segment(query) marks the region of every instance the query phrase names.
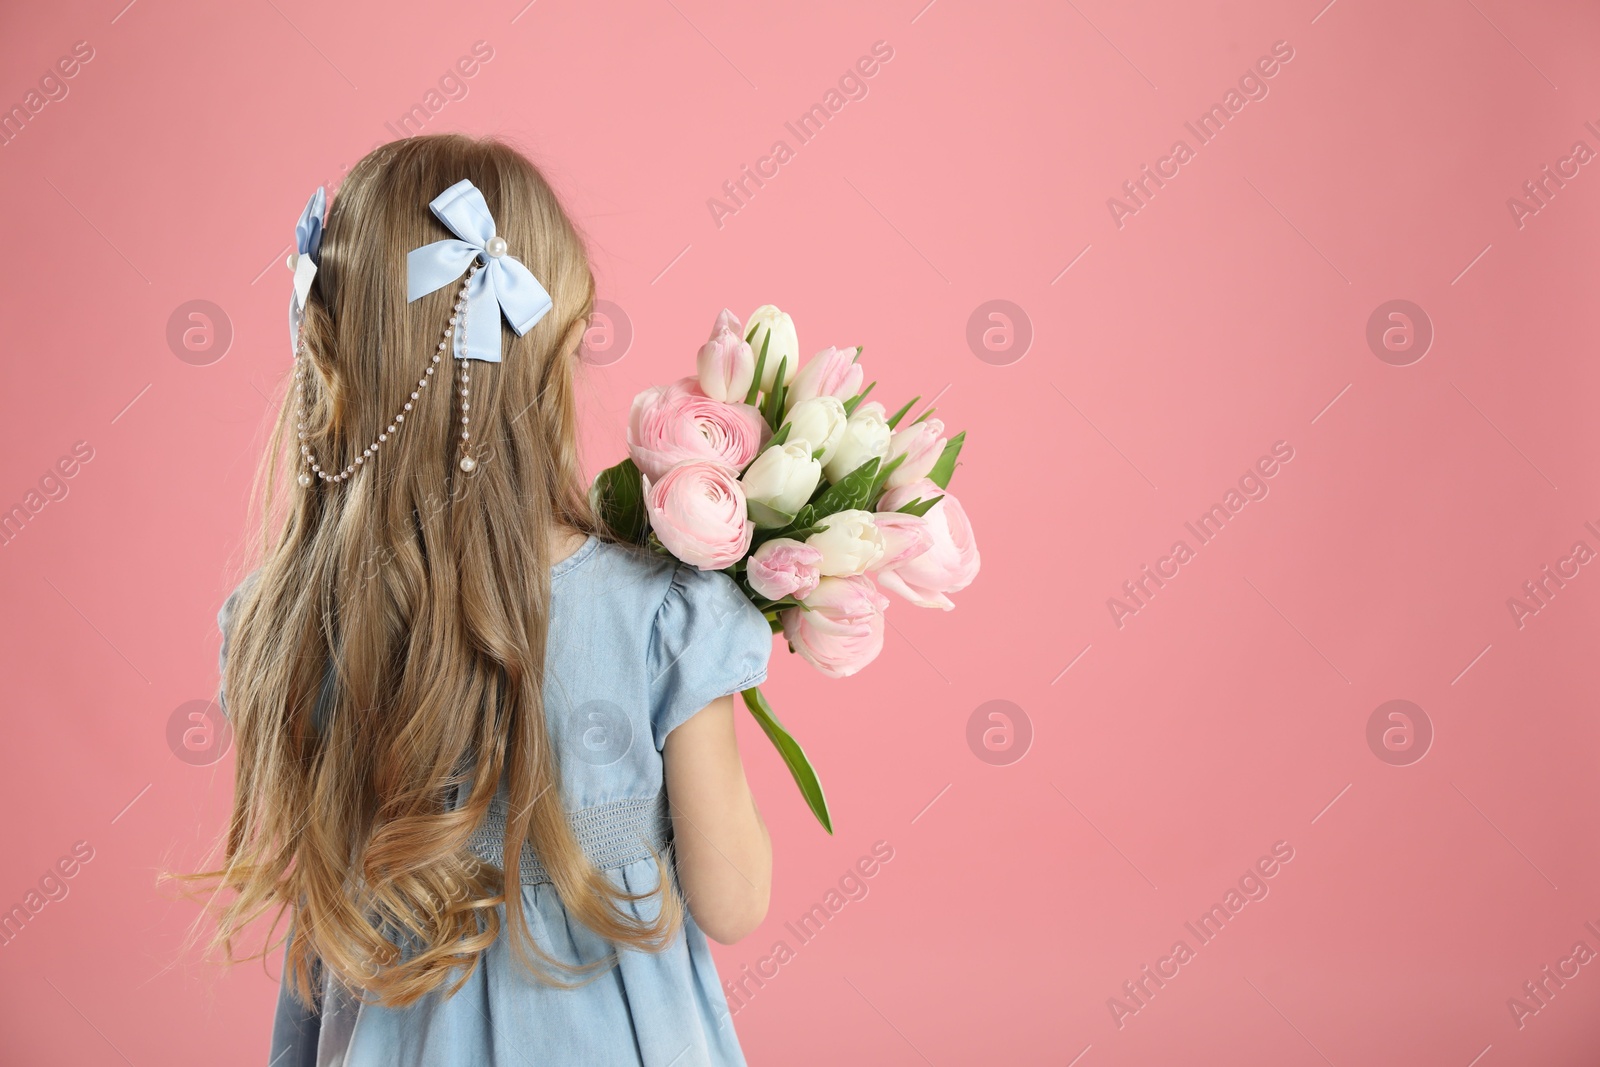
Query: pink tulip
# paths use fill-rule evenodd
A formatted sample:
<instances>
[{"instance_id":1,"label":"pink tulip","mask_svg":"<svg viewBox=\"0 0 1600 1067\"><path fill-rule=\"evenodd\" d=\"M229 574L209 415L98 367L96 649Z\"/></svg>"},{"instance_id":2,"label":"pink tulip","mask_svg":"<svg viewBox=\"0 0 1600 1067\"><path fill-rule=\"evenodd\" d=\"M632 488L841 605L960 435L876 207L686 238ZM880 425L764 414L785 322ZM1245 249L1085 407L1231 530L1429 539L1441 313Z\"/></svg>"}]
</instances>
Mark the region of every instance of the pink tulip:
<instances>
[{"instance_id":1,"label":"pink tulip","mask_svg":"<svg viewBox=\"0 0 1600 1067\"><path fill-rule=\"evenodd\" d=\"M729 309L725 308L719 314L709 336L712 340L724 332L732 332L743 337L743 327L738 318Z\"/></svg>"},{"instance_id":2,"label":"pink tulip","mask_svg":"<svg viewBox=\"0 0 1600 1067\"><path fill-rule=\"evenodd\" d=\"M704 393L713 399L725 402L742 402L748 391L754 375L754 356L750 346L743 339L739 322L728 310L724 309L708 342L699 349L697 361L698 381Z\"/></svg>"},{"instance_id":3,"label":"pink tulip","mask_svg":"<svg viewBox=\"0 0 1600 1067\"><path fill-rule=\"evenodd\" d=\"M885 549L881 558L870 567L869 571L893 570L926 552L933 545L933 537L925 518L914 514L886 511L880 511L873 515L874 523L883 538Z\"/></svg>"},{"instance_id":4,"label":"pink tulip","mask_svg":"<svg viewBox=\"0 0 1600 1067\"><path fill-rule=\"evenodd\" d=\"M844 677L855 673L874 659L881 650L884 639L884 612L889 602L866 576L824 577L800 607L785 610L781 615L785 635L792 648L821 673L830 677Z\"/></svg>"},{"instance_id":5,"label":"pink tulip","mask_svg":"<svg viewBox=\"0 0 1600 1067\"><path fill-rule=\"evenodd\" d=\"M658 479L644 478L645 500L650 526L663 545L677 558L702 570L722 569L742 559L750 547L754 529L746 514L747 503L738 479L738 471L727 464L705 460L689 460L671 467Z\"/></svg>"},{"instance_id":6,"label":"pink tulip","mask_svg":"<svg viewBox=\"0 0 1600 1067\"><path fill-rule=\"evenodd\" d=\"M877 580L887 589L920 607L935 607L950 611L956 605L945 595L967 587L979 571L980 560L970 523L958 500L942 490L930 480L922 480L884 492L877 505L880 511L892 511L917 498L925 500L943 496L923 517L932 542L926 551L892 566L886 566L877 573Z\"/></svg>"},{"instance_id":7,"label":"pink tulip","mask_svg":"<svg viewBox=\"0 0 1600 1067\"><path fill-rule=\"evenodd\" d=\"M813 593L819 581L818 565L823 554L816 548L791 538L775 538L763 543L750 557L747 564L747 579L752 589L764 598L775 601L791 596L802 600Z\"/></svg>"},{"instance_id":8,"label":"pink tulip","mask_svg":"<svg viewBox=\"0 0 1600 1067\"><path fill-rule=\"evenodd\" d=\"M905 458L889 476L885 484L891 489L902 487L926 477L937 462L947 442L944 436L944 424L937 418L931 417L920 422L896 430L891 437L885 463L903 454Z\"/></svg>"},{"instance_id":9,"label":"pink tulip","mask_svg":"<svg viewBox=\"0 0 1600 1067\"><path fill-rule=\"evenodd\" d=\"M627 438L631 456L642 472L653 479L662 476L672 465L689 460L713 460L742 470L758 453L771 433L756 407L740 403L723 403L708 396L694 378L683 378L667 386L647 388L636 396L631 409Z\"/></svg>"},{"instance_id":10,"label":"pink tulip","mask_svg":"<svg viewBox=\"0 0 1600 1067\"><path fill-rule=\"evenodd\" d=\"M798 372L790 385L786 400L786 406L819 396L830 396L847 401L861 390L865 370L855 361L856 349L841 349L830 347L814 355Z\"/></svg>"}]
</instances>

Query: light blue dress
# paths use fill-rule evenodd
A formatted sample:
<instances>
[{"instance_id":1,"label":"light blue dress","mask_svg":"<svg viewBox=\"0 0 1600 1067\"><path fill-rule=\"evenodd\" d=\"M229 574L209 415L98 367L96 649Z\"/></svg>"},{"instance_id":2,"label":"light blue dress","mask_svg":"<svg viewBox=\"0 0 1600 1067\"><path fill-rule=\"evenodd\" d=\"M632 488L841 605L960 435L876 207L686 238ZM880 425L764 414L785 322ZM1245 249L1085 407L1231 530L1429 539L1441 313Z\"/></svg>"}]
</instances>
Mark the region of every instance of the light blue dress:
<instances>
[{"instance_id":1,"label":"light blue dress","mask_svg":"<svg viewBox=\"0 0 1600 1067\"><path fill-rule=\"evenodd\" d=\"M650 852L669 843L661 750L669 733L715 698L754 686L765 678L772 641L769 625L728 577L592 537L575 553L552 567L551 614L547 652L546 719L559 762L565 803L586 853L616 884L632 892L657 888L658 873ZM542 984L515 961L503 933L459 992L449 999L437 992L401 1010L360 1004L329 982L320 1012L309 1011L280 988L269 1067L493 1067L497 1065L737 1065L745 1063L705 937L685 908L683 933L662 953L623 950L616 965L585 986L566 990ZM570 918L531 850L524 853L521 893L531 932L544 951L575 964L605 958L611 946ZM473 850L498 866L505 808L502 794L475 836ZM229 618L249 578L219 612L225 662ZM642 916L654 915L659 897L631 907Z\"/></svg>"}]
</instances>

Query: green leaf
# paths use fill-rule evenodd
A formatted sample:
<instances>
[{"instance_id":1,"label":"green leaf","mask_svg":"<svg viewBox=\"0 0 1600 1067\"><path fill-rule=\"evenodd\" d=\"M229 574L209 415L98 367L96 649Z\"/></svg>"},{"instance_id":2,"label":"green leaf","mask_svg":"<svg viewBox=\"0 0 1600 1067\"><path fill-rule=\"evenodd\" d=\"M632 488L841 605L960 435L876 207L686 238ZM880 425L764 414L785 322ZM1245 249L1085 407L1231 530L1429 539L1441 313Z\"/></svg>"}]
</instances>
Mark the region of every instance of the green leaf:
<instances>
[{"instance_id":1,"label":"green leaf","mask_svg":"<svg viewBox=\"0 0 1600 1067\"><path fill-rule=\"evenodd\" d=\"M601 521L620 539L636 544L645 544L648 530L648 519L644 501L641 472L632 459L629 458L601 472L596 478L591 491L591 501Z\"/></svg>"},{"instance_id":2,"label":"green leaf","mask_svg":"<svg viewBox=\"0 0 1600 1067\"><path fill-rule=\"evenodd\" d=\"M781 537L803 540L812 532L816 532L814 506L806 503L787 526L775 529L763 529L758 527L754 534L752 545L753 549L770 540Z\"/></svg>"},{"instance_id":3,"label":"green leaf","mask_svg":"<svg viewBox=\"0 0 1600 1067\"><path fill-rule=\"evenodd\" d=\"M754 336L755 332L759 327L759 323L752 323L744 339L746 343L750 343Z\"/></svg>"},{"instance_id":4,"label":"green leaf","mask_svg":"<svg viewBox=\"0 0 1600 1067\"><path fill-rule=\"evenodd\" d=\"M865 508L870 499L880 461L874 456L852 471L839 481L829 486L812 504L815 516L819 518L844 510Z\"/></svg>"},{"instance_id":5,"label":"green leaf","mask_svg":"<svg viewBox=\"0 0 1600 1067\"><path fill-rule=\"evenodd\" d=\"M876 501L881 494L889 477L903 462L905 458L905 453L896 456L881 468L877 473L874 479L868 495L869 500Z\"/></svg>"},{"instance_id":6,"label":"green leaf","mask_svg":"<svg viewBox=\"0 0 1600 1067\"><path fill-rule=\"evenodd\" d=\"M803 527L793 526L779 532L781 536L804 542L812 534L818 533L829 528L827 523L817 523Z\"/></svg>"},{"instance_id":7,"label":"green leaf","mask_svg":"<svg viewBox=\"0 0 1600 1067\"><path fill-rule=\"evenodd\" d=\"M771 531L757 531L756 537L758 541L780 536L802 540L814 526L816 516L814 504L808 503L801 507L794 517L792 522L783 528Z\"/></svg>"},{"instance_id":8,"label":"green leaf","mask_svg":"<svg viewBox=\"0 0 1600 1067\"><path fill-rule=\"evenodd\" d=\"M758 687L742 691L744 703L773 744L789 770L812 812L827 833L833 834L830 814L821 784L804 751L778 720Z\"/></svg>"},{"instance_id":9,"label":"green leaf","mask_svg":"<svg viewBox=\"0 0 1600 1067\"><path fill-rule=\"evenodd\" d=\"M877 382L873 381L866 386L860 393L846 401L844 406L847 417L853 415L858 406L862 403L875 386Z\"/></svg>"},{"instance_id":10,"label":"green leaf","mask_svg":"<svg viewBox=\"0 0 1600 1067\"><path fill-rule=\"evenodd\" d=\"M930 406L919 414L913 421L912 425L920 424L930 417L937 408Z\"/></svg>"},{"instance_id":11,"label":"green leaf","mask_svg":"<svg viewBox=\"0 0 1600 1067\"><path fill-rule=\"evenodd\" d=\"M796 516L779 511L757 500L747 500L748 514L757 527L768 529L779 529L790 525Z\"/></svg>"},{"instance_id":12,"label":"green leaf","mask_svg":"<svg viewBox=\"0 0 1600 1067\"><path fill-rule=\"evenodd\" d=\"M900 421L920 399L920 395L913 398L887 420L887 424L891 429L895 429Z\"/></svg>"},{"instance_id":13,"label":"green leaf","mask_svg":"<svg viewBox=\"0 0 1600 1067\"><path fill-rule=\"evenodd\" d=\"M965 439L965 430L949 440L927 477L942 489L947 489Z\"/></svg>"},{"instance_id":14,"label":"green leaf","mask_svg":"<svg viewBox=\"0 0 1600 1067\"><path fill-rule=\"evenodd\" d=\"M943 498L943 494L927 500L918 498L908 502L896 510L899 512L919 516L923 516Z\"/></svg>"},{"instance_id":15,"label":"green leaf","mask_svg":"<svg viewBox=\"0 0 1600 1067\"><path fill-rule=\"evenodd\" d=\"M784 417L784 401L788 390L785 381L787 365L787 356L781 358L775 373L773 386L767 397L766 408L763 414L769 426L776 428Z\"/></svg>"},{"instance_id":16,"label":"green leaf","mask_svg":"<svg viewBox=\"0 0 1600 1067\"><path fill-rule=\"evenodd\" d=\"M752 381L745 399L746 404L754 405L758 398L765 360L771 335L769 330L763 341L755 363ZM752 337L756 327L751 327Z\"/></svg>"}]
</instances>

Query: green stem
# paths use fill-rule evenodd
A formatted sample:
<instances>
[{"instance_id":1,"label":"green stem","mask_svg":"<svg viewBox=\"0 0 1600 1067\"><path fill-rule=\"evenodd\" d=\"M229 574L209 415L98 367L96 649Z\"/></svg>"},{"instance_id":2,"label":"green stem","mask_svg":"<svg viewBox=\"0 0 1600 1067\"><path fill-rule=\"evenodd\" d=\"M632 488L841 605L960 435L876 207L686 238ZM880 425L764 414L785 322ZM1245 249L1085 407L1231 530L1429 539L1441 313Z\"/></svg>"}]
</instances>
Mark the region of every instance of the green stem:
<instances>
[{"instance_id":1,"label":"green stem","mask_svg":"<svg viewBox=\"0 0 1600 1067\"><path fill-rule=\"evenodd\" d=\"M821 784L804 751L778 720L759 688L755 687L741 692L744 703L775 747L789 770L812 812L824 829L831 835L833 831L831 818Z\"/></svg>"}]
</instances>

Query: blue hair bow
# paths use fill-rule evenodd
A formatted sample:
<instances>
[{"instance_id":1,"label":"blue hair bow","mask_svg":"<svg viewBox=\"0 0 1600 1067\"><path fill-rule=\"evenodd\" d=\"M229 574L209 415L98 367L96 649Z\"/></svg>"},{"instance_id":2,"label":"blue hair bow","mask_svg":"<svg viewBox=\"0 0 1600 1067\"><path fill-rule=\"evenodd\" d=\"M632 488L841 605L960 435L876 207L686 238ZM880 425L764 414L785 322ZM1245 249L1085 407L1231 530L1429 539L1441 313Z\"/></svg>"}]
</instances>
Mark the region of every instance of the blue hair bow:
<instances>
[{"instance_id":1,"label":"blue hair bow","mask_svg":"<svg viewBox=\"0 0 1600 1067\"><path fill-rule=\"evenodd\" d=\"M501 334L499 320L502 314L518 336L524 335L553 307L548 292L522 262L506 253L506 241L496 235L496 227L482 193L466 178L446 189L429 204L433 212L460 240L447 239L422 246L408 253L408 303L457 280L477 258L485 264L467 285L467 329L454 331L454 358L501 362Z\"/></svg>"},{"instance_id":2,"label":"blue hair bow","mask_svg":"<svg viewBox=\"0 0 1600 1067\"><path fill-rule=\"evenodd\" d=\"M318 267L326 201L325 189L319 186L307 202L296 225L295 251L288 257L287 264L294 274L294 280L289 315L291 335L291 351L297 343L299 327L303 318L306 299Z\"/></svg>"}]
</instances>

